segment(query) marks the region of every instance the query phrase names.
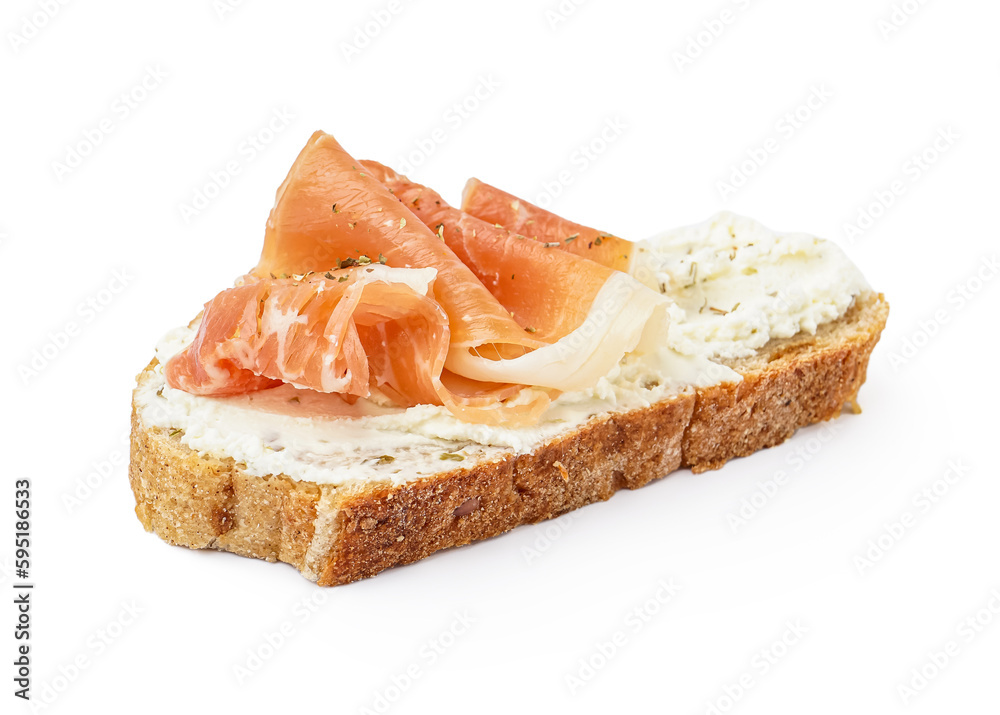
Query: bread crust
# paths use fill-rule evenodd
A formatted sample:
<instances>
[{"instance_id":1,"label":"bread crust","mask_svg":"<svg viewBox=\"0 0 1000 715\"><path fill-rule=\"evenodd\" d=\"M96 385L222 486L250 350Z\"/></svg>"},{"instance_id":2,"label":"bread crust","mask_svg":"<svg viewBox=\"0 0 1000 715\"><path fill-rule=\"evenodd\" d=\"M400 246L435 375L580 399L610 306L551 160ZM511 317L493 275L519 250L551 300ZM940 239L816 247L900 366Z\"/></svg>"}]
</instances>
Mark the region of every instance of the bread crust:
<instances>
[{"instance_id":1,"label":"bread crust","mask_svg":"<svg viewBox=\"0 0 1000 715\"><path fill-rule=\"evenodd\" d=\"M260 477L248 475L234 460L201 457L163 429L144 425L133 401L129 478L140 523L169 543L194 548L213 548L255 558L291 563L308 578L323 586L344 584L373 575L389 567L413 562L441 549L495 536L521 525L553 518L589 503L606 500L621 488L636 489L683 466L698 472L721 467L727 461L785 441L800 427L839 416L845 403L855 404L872 352L888 317L888 305L881 293L859 297L843 317L820 327L815 334L771 341L754 356L725 363L744 376L740 384L691 389L646 408L597 416L574 432L552 440L530 454L512 455L403 484L369 483L336 486L295 480L283 475ZM139 381L153 368L154 361L139 375Z\"/></svg>"}]
</instances>

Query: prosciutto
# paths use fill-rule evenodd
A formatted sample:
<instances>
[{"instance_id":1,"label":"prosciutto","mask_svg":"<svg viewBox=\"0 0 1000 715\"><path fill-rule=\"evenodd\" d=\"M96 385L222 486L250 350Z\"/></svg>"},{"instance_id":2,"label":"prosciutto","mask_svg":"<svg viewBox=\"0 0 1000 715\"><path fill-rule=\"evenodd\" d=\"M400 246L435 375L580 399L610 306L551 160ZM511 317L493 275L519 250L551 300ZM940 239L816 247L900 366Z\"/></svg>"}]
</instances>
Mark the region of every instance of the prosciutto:
<instances>
[{"instance_id":1,"label":"prosciutto","mask_svg":"<svg viewBox=\"0 0 1000 715\"><path fill-rule=\"evenodd\" d=\"M665 299L607 263L550 244L495 225L448 205L438 194L375 162L358 162L331 136L318 131L311 137L279 189L267 223L261 259L250 274L206 304L194 342L166 365L169 385L201 395L233 395L285 383L355 399L376 390L403 408L421 404L443 405L464 421L514 426L534 423L560 391L590 388L641 342L663 337L666 327Z\"/></svg>"}]
</instances>

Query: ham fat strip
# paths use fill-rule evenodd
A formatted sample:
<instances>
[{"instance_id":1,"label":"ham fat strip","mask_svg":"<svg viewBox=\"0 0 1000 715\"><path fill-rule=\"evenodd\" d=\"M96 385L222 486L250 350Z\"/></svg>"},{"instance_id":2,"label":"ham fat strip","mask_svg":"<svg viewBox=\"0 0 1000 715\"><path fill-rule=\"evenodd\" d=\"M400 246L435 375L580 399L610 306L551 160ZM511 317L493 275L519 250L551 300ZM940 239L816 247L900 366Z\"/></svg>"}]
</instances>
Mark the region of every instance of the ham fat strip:
<instances>
[{"instance_id":1,"label":"ham fat strip","mask_svg":"<svg viewBox=\"0 0 1000 715\"><path fill-rule=\"evenodd\" d=\"M559 248L617 270L628 272L633 259L633 244L628 240L569 221L555 214L472 177L467 183L463 192L462 210L491 224L498 224L514 232L542 242L557 244Z\"/></svg>"},{"instance_id":2,"label":"ham fat strip","mask_svg":"<svg viewBox=\"0 0 1000 715\"><path fill-rule=\"evenodd\" d=\"M594 385L644 338L652 344L666 339L665 299L627 275L542 242L535 241L494 226L448 205L435 191L411 181L379 163L367 161L362 164L462 259L482 282L521 325L552 344L518 358L495 361L462 349L450 351L448 365L455 371L476 379L521 382L566 390L585 389Z\"/></svg>"}]
</instances>

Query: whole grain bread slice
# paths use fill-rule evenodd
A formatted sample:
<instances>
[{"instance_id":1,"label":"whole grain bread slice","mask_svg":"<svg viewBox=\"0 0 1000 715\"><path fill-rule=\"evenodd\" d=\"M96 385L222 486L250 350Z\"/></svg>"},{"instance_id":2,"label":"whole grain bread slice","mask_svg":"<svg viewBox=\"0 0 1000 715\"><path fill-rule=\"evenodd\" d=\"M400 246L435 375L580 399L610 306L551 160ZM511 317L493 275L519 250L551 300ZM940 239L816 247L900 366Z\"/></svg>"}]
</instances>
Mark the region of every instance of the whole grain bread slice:
<instances>
[{"instance_id":1,"label":"whole grain bread slice","mask_svg":"<svg viewBox=\"0 0 1000 715\"><path fill-rule=\"evenodd\" d=\"M339 585L366 578L390 567L415 561L439 550L502 534L517 526L553 518L587 504L608 499L621 488L636 489L683 466L698 472L721 467L727 461L785 441L800 427L839 416L846 403L856 407L856 396L865 379L869 358L888 317L888 305L881 293L860 296L842 318L819 327L815 334L772 340L752 357L725 362L744 377L743 382L688 390L646 408L598 415L575 431L552 440L531 453L505 457L402 484L361 482L338 486L296 480L283 475L253 476L231 458L202 457L164 429L145 425L133 399L130 476L140 523L169 543L198 549L213 548L255 558L290 563L319 585ZM137 378L140 382L151 377L155 359Z\"/></svg>"}]
</instances>

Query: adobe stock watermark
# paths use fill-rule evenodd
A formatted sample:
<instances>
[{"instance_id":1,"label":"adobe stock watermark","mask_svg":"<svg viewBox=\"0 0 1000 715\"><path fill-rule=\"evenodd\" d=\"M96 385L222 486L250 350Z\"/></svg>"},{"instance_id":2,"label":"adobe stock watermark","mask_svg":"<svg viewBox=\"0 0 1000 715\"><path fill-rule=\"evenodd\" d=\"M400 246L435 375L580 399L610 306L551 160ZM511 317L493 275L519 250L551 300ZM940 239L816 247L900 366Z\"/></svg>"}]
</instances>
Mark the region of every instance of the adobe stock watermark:
<instances>
[{"instance_id":1,"label":"adobe stock watermark","mask_svg":"<svg viewBox=\"0 0 1000 715\"><path fill-rule=\"evenodd\" d=\"M107 139L119 129L162 85L169 76L159 63L147 65L141 78L116 96L104 116L81 129L79 137L66 145L60 159L52 161L51 165L54 176L61 183L83 165Z\"/></svg>"},{"instance_id":2,"label":"adobe stock watermark","mask_svg":"<svg viewBox=\"0 0 1000 715\"><path fill-rule=\"evenodd\" d=\"M658 581L655 589L650 596L629 610L622 622L622 626L614 631L611 636L596 643L588 654L579 658L575 669L563 677L571 695L576 695L588 684L627 646L632 638L644 629L681 590L681 586L672 578L663 578Z\"/></svg>"},{"instance_id":3,"label":"adobe stock watermark","mask_svg":"<svg viewBox=\"0 0 1000 715\"><path fill-rule=\"evenodd\" d=\"M969 275L952 286L945 296L945 304L938 308L931 314L922 319L899 340L893 350L885 356L894 371L898 371L907 365L942 333L946 325L950 324L955 316L965 308L987 289L1000 272L1000 258L996 253L981 258L977 266Z\"/></svg>"},{"instance_id":4,"label":"adobe stock watermark","mask_svg":"<svg viewBox=\"0 0 1000 715\"><path fill-rule=\"evenodd\" d=\"M361 707L359 712L363 715L382 715L390 710L428 671L433 666L455 646L478 620L466 611L460 613L455 612L450 622L434 636L423 643L418 647L415 659L405 667L389 677L389 684L375 693L370 704Z\"/></svg>"},{"instance_id":5,"label":"adobe stock watermark","mask_svg":"<svg viewBox=\"0 0 1000 715\"><path fill-rule=\"evenodd\" d=\"M385 5L371 11L369 16L366 20L355 27L348 40L342 41L339 46L340 52L349 65L353 63L393 22L403 11L406 4L412 4L412 0L404 4L403 0L389 0Z\"/></svg>"},{"instance_id":6,"label":"adobe stock watermark","mask_svg":"<svg viewBox=\"0 0 1000 715\"><path fill-rule=\"evenodd\" d=\"M238 684L242 686L251 678L262 670L267 663L294 638L304 624L311 620L315 615L329 600L325 591L318 591L313 594L302 598L293 605L290 616L273 629L265 631L254 645L247 648L244 657L232 666L232 672Z\"/></svg>"},{"instance_id":7,"label":"adobe stock watermark","mask_svg":"<svg viewBox=\"0 0 1000 715\"><path fill-rule=\"evenodd\" d=\"M14 560L10 557L5 557L0 563L0 585L4 584L8 581L12 581L15 574L15 565Z\"/></svg>"},{"instance_id":8,"label":"adobe stock watermark","mask_svg":"<svg viewBox=\"0 0 1000 715\"><path fill-rule=\"evenodd\" d=\"M716 187L723 202L733 196L748 183L749 179L758 173L780 149L793 139L835 96L823 82L811 86L805 99L781 115L774 124L773 134L745 151L747 158L733 163L729 169L727 180L720 179L716 183Z\"/></svg>"},{"instance_id":9,"label":"adobe stock watermark","mask_svg":"<svg viewBox=\"0 0 1000 715\"><path fill-rule=\"evenodd\" d=\"M422 166L470 119L497 93L501 85L492 73L479 75L473 88L450 104L443 112L439 121L430 131L415 140L411 147L398 157L395 165L401 174L410 174L413 170Z\"/></svg>"},{"instance_id":10,"label":"adobe stock watermark","mask_svg":"<svg viewBox=\"0 0 1000 715\"><path fill-rule=\"evenodd\" d=\"M543 181L541 191L534 197L534 203L542 208L546 208L582 175L624 135L629 126L619 117L607 117L597 132L589 139L578 145L570 152L568 163L565 167L557 171L552 179Z\"/></svg>"},{"instance_id":11,"label":"adobe stock watermark","mask_svg":"<svg viewBox=\"0 0 1000 715\"><path fill-rule=\"evenodd\" d=\"M877 22L877 29L884 40L888 40L902 29L926 4L928 0L904 0L900 2L894 2L888 15Z\"/></svg>"},{"instance_id":12,"label":"adobe stock watermark","mask_svg":"<svg viewBox=\"0 0 1000 715\"><path fill-rule=\"evenodd\" d=\"M962 655L963 643L966 647L976 641L1000 616L1000 589L994 588L988 595L982 606L958 622L955 628L954 636L945 641L943 645L931 648L920 663L912 668L908 674L896 687L896 693L905 706L922 693Z\"/></svg>"},{"instance_id":13,"label":"adobe stock watermark","mask_svg":"<svg viewBox=\"0 0 1000 715\"><path fill-rule=\"evenodd\" d=\"M212 8L219 20L224 21L234 12L245 5L246 0L212 0Z\"/></svg>"},{"instance_id":14,"label":"adobe stock watermark","mask_svg":"<svg viewBox=\"0 0 1000 715\"><path fill-rule=\"evenodd\" d=\"M285 131L297 117L286 107L273 109L269 118L256 130L252 132L239 141L234 155L222 163L220 168L209 171L207 179L193 189L188 200L180 202L176 207L185 224L202 215L209 207L253 161Z\"/></svg>"},{"instance_id":15,"label":"adobe stock watermark","mask_svg":"<svg viewBox=\"0 0 1000 715\"><path fill-rule=\"evenodd\" d=\"M567 22L577 11L581 7L586 4L589 0L559 0L559 2L551 6L545 10L544 16L551 30L556 30L561 25Z\"/></svg>"},{"instance_id":16,"label":"adobe stock watermark","mask_svg":"<svg viewBox=\"0 0 1000 715\"><path fill-rule=\"evenodd\" d=\"M22 384L26 386L36 379L92 324L104 313L133 282L135 278L128 268L112 269L111 276L102 287L76 304L72 318L48 332L44 343L39 347L34 348L28 356L19 363L17 371Z\"/></svg>"},{"instance_id":17,"label":"adobe stock watermark","mask_svg":"<svg viewBox=\"0 0 1000 715\"><path fill-rule=\"evenodd\" d=\"M854 222L845 222L842 226L844 237L847 243L853 244L882 219L897 200L905 195L910 187L918 183L941 159L955 144L962 136L950 125L938 130L933 139L922 148L910 155L902 164L898 175L876 190L863 205L858 208Z\"/></svg>"},{"instance_id":18,"label":"adobe stock watermark","mask_svg":"<svg viewBox=\"0 0 1000 715\"><path fill-rule=\"evenodd\" d=\"M700 27L686 37L683 47L672 52L671 57L678 72L682 73L714 45L751 5L751 0L730 0L730 2L702 22Z\"/></svg>"},{"instance_id":19,"label":"adobe stock watermark","mask_svg":"<svg viewBox=\"0 0 1000 715\"><path fill-rule=\"evenodd\" d=\"M751 656L748 667L735 678L723 686L720 693L706 703L705 709L706 715L722 715L729 712L751 691L758 686L762 678L768 674L792 652L810 630L799 620L787 620L781 633L766 645L758 650Z\"/></svg>"},{"instance_id":20,"label":"adobe stock watermark","mask_svg":"<svg viewBox=\"0 0 1000 715\"><path fill-rule=\"evenodd\" d=\"M864 548L853 557L852 561L860 576L864 576L893 549L906 535L910 533L931 510L948 496L956 485L968 476L972 468L960 458L948 459L947 467L943 474L932 481L912 496L910 502L912 508L907 508L897 517L884 523L880 532L868 541Z\"/></svg>"},{"instance_id":21,"label":"adobe stock watermark","mask_svg":"<svg viewBox=\"0 0 1000 715\"><path fill-rule=\"evenodd\" d=\"M68 5L71 0L38 0L36 4L37 9L30 13L22 16L15 29L10 30L7 35L7 39L12 51L16 54L33 41L61 12L64 6Z\"/></svg>"},{"instance_id":22,"label":"adobe stock watermark","mask_svg":"<svg viewBox=\"0 0 1000 715\"><path fill-rule=\"evenodd\" d=\"M842 427L835 422L823 423L816 433L806 438L798 437L793 441L798 443L795 450L786 457L787 469L776 470L768 479L757 482L756 487L751 493L741 499L738 507L727 513L726 519L734 535L766 508L783 488L789 484L793 478L840 433Z\"/></svg>"},{"instance_id":23,"label":"adobe stock watermark","mask_svg":"<svg viewBox=\"0 0 1000 715\"><path fill-rule=\"evenodd\" d=\"M579 511L571 511L557 518L535 526L534 531L539 532L532 540L530 545L522 547L521 552L527 564L531 565L537 562L572 526L580 517Z\"/></svg>"},{"instance_id":24,"label":"adobe stock watermark","mask_svg":"<svg viewBox=\"0 0 1000 715\"><path fill-rule=\"evenodd\" d=\"M120 602L118 612L100 628L87 636L83 648L70 660L61 664L58 668L58 673L46 681L40 682L33 688L34 692L28 704L32 713L42 712L50 707L76 683L89 672L103 655L116 644L145 612L145 608L133 600Z\"/></svg>"},{"instance_id":25,"label":"adobe stock watermark","mask_svg":"<svg viewBox=\"0 0 1000 715\"><path fill-rule=\"evenodd\" d=\"M98 458L91 461L85 472L77 475L70 486L62 492L61 500L68 516L74 514L99 490L121 470L127 469L129 458L130 428L127 428L119 437L114 447Z\"/></svg>"}]
</instances>

